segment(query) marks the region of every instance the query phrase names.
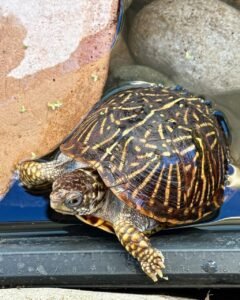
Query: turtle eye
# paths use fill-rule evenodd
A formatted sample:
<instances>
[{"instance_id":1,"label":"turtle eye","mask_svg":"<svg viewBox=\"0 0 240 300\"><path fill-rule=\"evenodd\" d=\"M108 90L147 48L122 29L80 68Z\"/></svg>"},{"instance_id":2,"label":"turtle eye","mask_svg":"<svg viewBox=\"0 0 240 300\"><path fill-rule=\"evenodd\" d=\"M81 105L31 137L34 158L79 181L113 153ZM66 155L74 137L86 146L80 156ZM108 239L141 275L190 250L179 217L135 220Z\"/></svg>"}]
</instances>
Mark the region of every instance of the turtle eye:
<instances>
[{"instance_id":1,"label":"turtle eye","mask_svg":"<svg viewBox=\"0 0 240 300\"><path fill-rule=\"evenodd\" d=\"M66 207L70 208L74 208L79 206L82 202L82 193L78 192L79 193L74 193L74 195L70 195L65 199L64 203Z\"/></svg>"}]
</instances>

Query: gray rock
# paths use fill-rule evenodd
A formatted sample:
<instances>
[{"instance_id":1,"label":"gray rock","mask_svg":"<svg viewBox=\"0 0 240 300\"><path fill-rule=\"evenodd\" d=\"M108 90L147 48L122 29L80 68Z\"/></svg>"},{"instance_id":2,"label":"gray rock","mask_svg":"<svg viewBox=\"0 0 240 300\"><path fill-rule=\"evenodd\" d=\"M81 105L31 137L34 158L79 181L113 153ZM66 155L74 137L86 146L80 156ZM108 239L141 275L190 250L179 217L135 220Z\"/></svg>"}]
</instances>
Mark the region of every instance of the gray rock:
<instances>
[{"instance_id":1,"label":"gray rock","mask_svg":"<svg viewBox=\"0 0 240 300\"><path fill-rule=\"evenodd\" d=\"M222 1L227 3L232 6L238 9L240 9L240 0L222 0Z\"/></svg>"},{"instance_id":2,"label":"gray rock","mask_svg":"<svg viewBox=\"0 0 240 300\"><path fill-rule=\"evenodd\" d=\"M124 10L126 11L132 3L132 0L124 0Z\"/></svg>"},{"instance_id":3,"label":"gray rock","mask_svg":"<svg viewBox=\"0 0 240 300\"><path fill-rule=\"evenodd\" d=\"M154 1L155 0L133 0L133 2L132 6L136 9L142 8L144 6Z\"/></svg>"},{"instance_id":4,"label":"gray rock","mask_svg":"<svg viewBox=\"0 0 240 300\"><path fill-rule=\"evenodd\" d=\"M134 63L134 62L133 58L132 58L127 45L124 39L123 33L119 34L118 38L111 52L110 65L110 71L111 71L116 68L117 68L122 65L129 65Z\"/></svg>"},{"instance_id":5,"label":"gray rock","mask_svg":"<svg viewBox=\"0 0 240 300\"><path fill-rule=\"evenodd\" d=\"M160 83L166 86L174 86L175 84L171 81L163 74L149 67L140 65L125 65L114 69L111 75L116 80L121 82L122 81L144 81L154 83Z\"/></svg>"},{"instance_id":6,"label":"gray rock","mask_svg":"<svg viewBox=\"0 0 240 300\"><path fill-rule=\"evenodd\" d=\"M136 16L130 32L129 41L129 46L136 59L142 64L158 69L166 74L175 82L194 92L208 94L210 95L240 89L240 12L234 8L220 1L212 0L157 0L143 8Z\"/></svg>"}]
</instances>

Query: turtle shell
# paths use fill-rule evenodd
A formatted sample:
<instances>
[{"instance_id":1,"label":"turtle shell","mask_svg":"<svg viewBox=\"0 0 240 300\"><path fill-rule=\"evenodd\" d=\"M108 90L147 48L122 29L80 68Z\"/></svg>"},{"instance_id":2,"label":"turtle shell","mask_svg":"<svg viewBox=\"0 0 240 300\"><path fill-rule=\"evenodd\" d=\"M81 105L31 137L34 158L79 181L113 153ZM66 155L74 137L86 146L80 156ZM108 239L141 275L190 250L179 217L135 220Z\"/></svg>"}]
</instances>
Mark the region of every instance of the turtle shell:
<instances>
[{"instance_id":1,"label":"turtle shell","mask_svg":"<svg viewBox=\"0 0 240 300\"><path fill-rule=\"evenodd\" d=\"M207 101L192 95L184 90L175 90L156 85L123 89L96 104L67 141L60 147L63 153L77 160L85 161L98 171L102 179L118 198L141 213L164 223L175 224L191 223L200 219L217 209L222 204L224 197L224 184L228 160L228 146L221 128Z\"/></svg>"}]
</instances>

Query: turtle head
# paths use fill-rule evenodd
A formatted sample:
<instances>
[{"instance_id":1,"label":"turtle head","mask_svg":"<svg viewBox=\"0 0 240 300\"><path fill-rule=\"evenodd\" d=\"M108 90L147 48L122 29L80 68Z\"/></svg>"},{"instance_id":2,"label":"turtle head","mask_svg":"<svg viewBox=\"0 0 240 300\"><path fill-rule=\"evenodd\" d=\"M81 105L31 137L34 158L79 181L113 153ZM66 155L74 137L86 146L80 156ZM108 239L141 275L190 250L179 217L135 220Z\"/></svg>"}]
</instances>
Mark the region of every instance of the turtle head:
<instances>
[{"instance_id":1,"label":"turtle head","mask_svg":"<svg viewBox=\"0 0 240 300\"><path fill-rule=\"evenodd\" d=\"M106 188L103 182L97 172L93 170L87 169L79 169L68 173L66 173L57 179L53 184L52 191L50 195L50 204L52 208L58 212L65 214L78 215L84 215L91 214L97 210L106 192Z\"/></svg>"}]
</instances>

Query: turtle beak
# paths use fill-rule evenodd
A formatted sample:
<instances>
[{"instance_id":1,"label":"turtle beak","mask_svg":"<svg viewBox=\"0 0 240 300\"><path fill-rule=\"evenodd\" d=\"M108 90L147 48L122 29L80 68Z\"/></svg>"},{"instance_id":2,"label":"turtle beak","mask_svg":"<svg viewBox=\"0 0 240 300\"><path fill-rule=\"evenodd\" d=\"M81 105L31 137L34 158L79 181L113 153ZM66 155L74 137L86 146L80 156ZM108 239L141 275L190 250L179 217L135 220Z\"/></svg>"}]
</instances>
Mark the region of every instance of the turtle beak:
<instances>
[{"instance_id":1,"label":"turtle beak","mask_svg":"<svg viewBox=\"0 0 240 300\"><path fill-rule=\"evenodd\" d=\"M65 193L62 192L64 191L59 190L57 191L52 191L50 195L50 207L53 209L62 213L64 213L65 210L66 212L66 208L64 206Z\"/></svg>"},{"instance_id":2,"label":"turtle beak","mask_svg":"<svg viewBox=\"0 0 240 300\"><path fill-rule=\"evenodd\" d=\"M52 193L50 195L50 207L54 210L62 214L73 215L77 214L77 211L75 207L73 206L77 205L78 206L80 204L75 202L75 200L77 200L77 202L81 201L81 197L78 198L80 199L77 199L75 194L72 195L72 197L68 197L68 192L61 190L57 190L59 191L52 191ZM65 205L68 204L69 202L69 205Z\"/></svg>"},{"instance_id":3,"label":"turtle beak","mask_svg":"<svg viewBox=\"0 0 240 300\"><path fill-rule=\"evenodd\" d=\"M50 195L50 207L55 210L57 210L60 205L61 207L61 201L58 199L62 199L58 196L60 196L59 193L60 192L52 192Z\"/></svg>"}]
</instances>

